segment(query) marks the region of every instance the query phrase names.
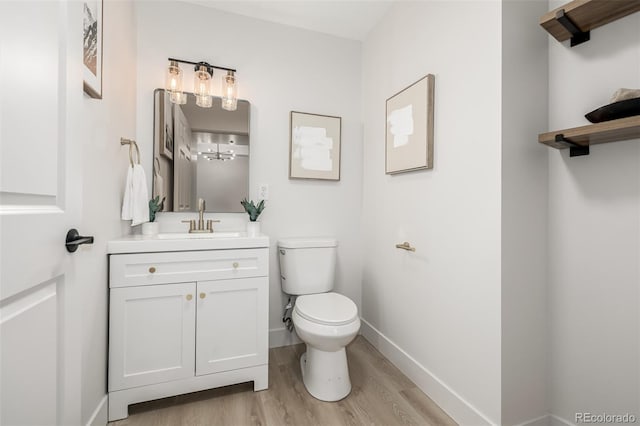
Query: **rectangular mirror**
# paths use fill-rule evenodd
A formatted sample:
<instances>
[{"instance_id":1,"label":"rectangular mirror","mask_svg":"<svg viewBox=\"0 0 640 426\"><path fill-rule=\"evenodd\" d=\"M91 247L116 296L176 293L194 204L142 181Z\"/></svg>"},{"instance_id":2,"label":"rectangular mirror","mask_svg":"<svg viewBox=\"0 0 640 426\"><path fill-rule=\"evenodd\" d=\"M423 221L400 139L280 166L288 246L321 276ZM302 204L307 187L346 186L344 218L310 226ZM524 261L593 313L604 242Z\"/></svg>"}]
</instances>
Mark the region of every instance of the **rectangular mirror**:
<instances>
[{"instance_id":1,"label":"rectangular mirror","mask_svg":"<svg viewBox=\"0 0 640 426\"><path fill-rule=\"evenodd\" d=\"M196 105L195 95L187 93L187 103L182 105L172 103L163 89L157 89L154 93L154 133L153 166L153 196L165 197L163 212L197 211L197 199L202 198L206 201L206 212L228 213L245 211L239 202L249 195L249 136L250 122L249 111L250 105L248 101L238 99L237 110L228 111L221 108L221 98L214 96L212 108L203 108Z\"/></svg>"}]
</instances>

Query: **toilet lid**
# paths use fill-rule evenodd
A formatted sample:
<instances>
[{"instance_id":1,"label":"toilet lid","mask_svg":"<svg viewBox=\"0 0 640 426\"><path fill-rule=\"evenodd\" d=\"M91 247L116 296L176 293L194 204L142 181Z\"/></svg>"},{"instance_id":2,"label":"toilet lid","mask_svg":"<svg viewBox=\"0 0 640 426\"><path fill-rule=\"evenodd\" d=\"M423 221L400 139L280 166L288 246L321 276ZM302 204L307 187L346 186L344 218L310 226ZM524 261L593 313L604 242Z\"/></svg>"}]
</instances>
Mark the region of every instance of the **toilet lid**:
<instances>
[{"instance_id":1,"label":"toilet lid","mask_svg":"<svg viewBox=\"0 0 640 426\"><path fill-rule=\"evenodd\" d=\"M334 326L348 324L357 318L357 307L353 301L346 297L337 293L331 292L316 294L299 296L296 300L294 308L300 316L310 321L322 324Z\"/></svg>"}]
</instances>

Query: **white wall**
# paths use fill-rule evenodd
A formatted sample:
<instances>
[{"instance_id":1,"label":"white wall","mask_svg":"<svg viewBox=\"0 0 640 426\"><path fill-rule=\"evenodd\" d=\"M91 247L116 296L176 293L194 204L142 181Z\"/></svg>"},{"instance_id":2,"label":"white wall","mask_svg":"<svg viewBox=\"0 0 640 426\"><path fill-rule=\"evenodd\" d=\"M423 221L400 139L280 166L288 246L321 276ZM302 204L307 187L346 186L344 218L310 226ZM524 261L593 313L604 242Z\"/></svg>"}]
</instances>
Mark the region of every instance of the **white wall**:
<instances>
[{"instance_id":1,"label":"white wall","mask_svg":"<svg viewBox=\"0 0 640 426\"><path fill-rule=\"evenodd\" d=\"M336 289L360 304L361 280L359 228L361 209L362 155L360 65L361 50L359 42L339 38L222 12L206 7L170 1L159 2L136 2L138 56L137 115L137 137L142 146L145 170L151 170L151 152L153 109L153 89L164 86L164 74L170 57L197 61L204 60L213 64L236 68L241 98L251 101L251 158L250 195L256 199L258 183L270 184L270 198L261 219L263 232L271 237L270 290L270 329L282 328L281 317L283 304L275 246L277 239L284 236L333 235L340 241ZM342 172L340 182L288 180L289 114L291 110L342 116ZM248 219L246 214L207 215L222 219L219 229L242 229ZM179 220L185 215L166 213L160 218L161 228L175 230L182 229ZM189 85L193 75L188 70L185 80ZM213 86L219 88L219 72Z\"/></svg>"},{"instance_id":2,"label":"white wall","mask_svg":"<svg viewBox=\"0 0 640 426\"><path fill-rule=\"evenodd\" d=\"M550 411L554 415L573 423L575 412L622 414L628 412L640 415L640 372L639 368L640 318L639 314L640 258L640 144L638 140L591 146L591 156L569 158L568 151L549 150L549 248L548 252L549 278ZM591 41L573 48L549 38L549 130L588 124L583 114L607 103L614 90L623 87L640 89L640 12L591 31ZM552 1L548 8L558 7L560 3Z\"/></svg>"},{"instance_id":3,"label":"white wall","mask_svg":"<svg viewBox=\"0 0 640 426\"><path fill-rule=\"evenodd\" d=\"M98 424L106 424L106 405L100 406L106 396L108 341L108 266L106 249L108 241L129 232L128 227L120 219L120 213L124 183L129 162L128 148L120 146L120 137L135 138L136 55L135 40L135 23L133 17L133 3L129 1L106 1L104 5L103 62L103 100L96 100L85 96L83 103L83 122L77 124L83 127L83 197L82 222L78 228L81 233L95 235L94 245L82 247L82 262L78 262L78 282L83 291L82 412L82 423L86 424L92 417L96 409L101 408L93 419Z\"/></svg>"},{"instance_id":4,"label":"white wall","mask_svg":"<svg viewBox=\"0 0 640 426\"><path fill-rule=\"evenodd\" d=\"M538 24L539 17L547 12L547 3L538 1L506 0L502 4L502 247L502 424L510 426L546 416L547 408L546 392L547 378L546 358L547 348L546 336L547 228L547 201L548 197L547 178L547 147L537 143L537 134L547 130L548 83L547 46L547 34Z\"/></svg>"},{"instance_id":5,"label":"white wall","mask_svg":"<svg viewBox=\"0 0 640 426\"><path fill-rule=\"evenodd\" d=\"M397 2L369 35L363 45L364 177L363 221L364 253L362 308L365 333L374 328L418 367L419 374L409 374L432 398L461 424L501 423L501 271L500 267L501 221L501 78L501 2ZM435 73L435 152L433 169L391 176L384 174L385 99L428 73ZM418 249L415 254L395 249L394 244L407 240Z\"/></svg>"}]
</instances>

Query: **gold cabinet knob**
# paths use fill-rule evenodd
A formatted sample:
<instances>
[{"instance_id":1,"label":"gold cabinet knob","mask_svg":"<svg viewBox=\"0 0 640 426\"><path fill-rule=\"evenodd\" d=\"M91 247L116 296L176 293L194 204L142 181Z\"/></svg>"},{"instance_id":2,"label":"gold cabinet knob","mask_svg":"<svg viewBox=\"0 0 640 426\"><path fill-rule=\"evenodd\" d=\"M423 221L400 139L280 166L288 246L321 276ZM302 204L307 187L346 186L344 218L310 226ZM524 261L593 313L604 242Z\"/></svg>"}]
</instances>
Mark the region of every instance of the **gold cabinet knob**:
<instances>
[{"instance_id":1,"label":"gold cabinet knob","mask_svg":"<svg viewBox=\"0 0 640 426\"><path fill-rule=\"evenodd\" d=\"M193 297L191 294L187 294L189 295L186 295L186 299L187 301L191 301Z\"/></svg>"},{"instance_id":2,"label":"gold cabinet knob","mask_svg":"<svg viewBox=\"0 0 640 426\"><path fill-rule=\"evenodd\" d=\"M202 292L204 293L200 293L200 298L203 299L206 297L206 293Z\"/></svg>"},{"instance_id":3,"label":"gold cabinet knob","mask_svg":"<svg viewBox=\"0 0 640 426\"><path fill-rule=\"evenodd\" d=\"M237 262L233 262L232 266L233 266L234 269L237 269L239 267L239 263Z\"/></svg>"},{"instance_id":4,"label":"gold cabinet knob","mask_svg":"<svg viewBox=\"0 0 640 426\"><path fill-rule=\"evenodd\" d=\"M149 272L150 273L154 273L156 272L156 268L152 266L151 267L150 266L148 270Z\"/></svg>"}]
</instances>

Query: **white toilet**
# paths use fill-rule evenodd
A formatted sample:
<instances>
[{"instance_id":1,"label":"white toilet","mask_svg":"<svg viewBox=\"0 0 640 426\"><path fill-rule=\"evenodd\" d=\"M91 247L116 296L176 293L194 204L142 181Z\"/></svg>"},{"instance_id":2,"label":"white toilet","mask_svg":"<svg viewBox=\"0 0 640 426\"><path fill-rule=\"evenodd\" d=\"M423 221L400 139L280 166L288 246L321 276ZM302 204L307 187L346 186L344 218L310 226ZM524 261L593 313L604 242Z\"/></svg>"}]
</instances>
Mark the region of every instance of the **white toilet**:
<instances>
[{"instance_id":1,"label":"white toilet","mask_svg":"<svg viewBox=\"0 0 640 426\"><path fill-rule=\"evenodd\" d=\"M307 349L300 359L303 381L308 392L317 399L325 401L337 401L347 396L351 390L345 348L356 336L360 328L360 321L355 303L345 296L332 292L335 272L337 240L330 238L285 238L278 241L282 289L286 294L298 296L293 309L292 318L296 333L305 344Z\"/></svg>"}]
</instances>

